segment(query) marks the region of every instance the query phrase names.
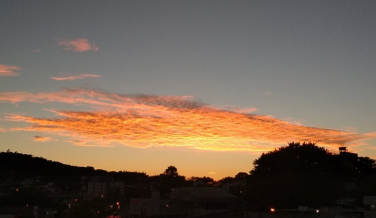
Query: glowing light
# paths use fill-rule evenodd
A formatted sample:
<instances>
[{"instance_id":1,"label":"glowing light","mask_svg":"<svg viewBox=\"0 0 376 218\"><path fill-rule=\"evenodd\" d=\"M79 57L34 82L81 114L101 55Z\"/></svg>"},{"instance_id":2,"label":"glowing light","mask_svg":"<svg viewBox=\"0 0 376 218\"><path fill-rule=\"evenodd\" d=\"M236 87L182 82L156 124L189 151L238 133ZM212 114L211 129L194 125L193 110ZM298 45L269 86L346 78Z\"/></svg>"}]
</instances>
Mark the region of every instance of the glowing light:
<instances>
[{"instance_id":1,"label":"glowing light","mask_svg":"<svg viewBox=\"0 0 376 218\"><path fill-rule=\"evenodd\" d=\"M275 210L274 208L270 208L270 210L272 213L276 211Z\"/></svg>"}]
</instances>

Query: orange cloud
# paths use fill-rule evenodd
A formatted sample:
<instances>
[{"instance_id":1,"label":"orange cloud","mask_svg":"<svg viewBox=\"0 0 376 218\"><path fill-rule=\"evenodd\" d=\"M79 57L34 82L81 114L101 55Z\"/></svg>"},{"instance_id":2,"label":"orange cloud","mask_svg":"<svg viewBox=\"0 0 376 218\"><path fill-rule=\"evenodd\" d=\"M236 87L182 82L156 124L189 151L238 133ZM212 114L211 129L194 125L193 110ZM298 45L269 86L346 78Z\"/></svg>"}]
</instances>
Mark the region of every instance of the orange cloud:
<instances>
[{"instance_id":1,"label":"orange cloud","mask_svg":"<svg viewBox=\"0 0 376 218\"><path fill-rule=\"evenodd\" d=\"M51 79L59 81L69 80L73 80L89 78L98 78L102 77L100 75L90 74L79 74L77 75L69 75L65 77L50 77Z\"/></svg>"},{"instance_id":2,"label":"orange cloud","mask_svg":"<svg viewBox=\"0 0 376 218\"><path fill-rule=\"evenodd\" d=\"M94 51L98 51L99 49L94 43L90 43L88 39L82 38L77 38L79 39L68 40L64 40L59 42L59 45L66 47L63 49L68 50L72 50L76 52Z\"/></svg>"},{"instance_id":3,"label":"orange cloud","mask_svg":"<svg viewBox=\"0 0 376 218\"><path fill-rule=\"evenodd\" d=\"M14 114L8 115L7 120L25 122L31 124L27 127L12 128L16 131L32 131L69 137L72 143L78 145L91 145L110 146L121 145L142 148L154 146L172 146L189 147L197 149L223 151L240 151L263 152L285 144L290 141L311 142L334 149L344 145L357 146L357 140L372 138L375 134L363 134L297 125L268 116L256 115L234 111L215 108L196 101L190 96L163 96L141 95L124 95L107 93L94 90L80 89L64 89L60 92L31 94L23 92L0 93L0 101L16 103L26 101L39 103L55 101L70 104L91 106L93 111L66 111L50 110L58 117L53 119L39 118Z\"/></svg>"},{"instance_id":4,"label":"orange cloud","mask_svg":"<svg viewBox=\"0 0 376 218\"><path fill-rule=\"evenodd\" d=\"M0 77L3 76L16 76L19 74L14 71L21 70L22 70L21 68L17 66L5 65L0 64Z\"/></svg>"},{"instance_id":5,"label":"orange cloud","mask_svg":"<svg viewBox=\"0 0 376 218\"><path fill-rule=\"evenodd\" d=\"M6 132L6 130L4 128L0 127L0 132Z\"/></svg>"},{"instance_id":6,"label":"orange cloud","mask_svg":"<svg viewBox=\"0 0 376 218\"><path fill-rule=\"evenodd\" d=\"M109 145L108 145L105 143L102 144L97 141L96 140L96 144L91 144L90 145L91 141L88 141L83 138L85 137L81 137L84 139L79 139L79 137L77 137L77 138L73 140L69 140L68 142L76 146L87 147L114 147Z\"/></svg>"},{"instance_id":7,"label":"orange cloud","mask_svg":"<svg viewBox=\"0 0 376 218\"><path fill-rule=\"evenodd\" d=\"M33 137L34 141L41 142L51 141L50 140L52 139L49 137L35 136Z\"/></svg>"}]
</instances>

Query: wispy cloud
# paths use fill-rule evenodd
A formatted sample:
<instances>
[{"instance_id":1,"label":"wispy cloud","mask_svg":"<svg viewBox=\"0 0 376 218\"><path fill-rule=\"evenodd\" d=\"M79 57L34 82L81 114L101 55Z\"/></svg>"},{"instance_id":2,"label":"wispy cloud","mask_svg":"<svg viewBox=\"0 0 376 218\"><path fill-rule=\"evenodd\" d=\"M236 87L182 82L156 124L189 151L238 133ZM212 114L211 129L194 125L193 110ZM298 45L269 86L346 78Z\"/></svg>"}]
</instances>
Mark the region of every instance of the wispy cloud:
<instances>
[{"instance_id":1,"label":"wispy cloud","mask_svg":"<svg viewBox=\"0 0 376 218\"><path fill-rule=\"evenodd\" d=\"M59 43L59 45L64 46L64 49L67 50L71 50L77 52L94 51L98 51L99 49L94 43L90 43L88 39L82 38L77 38L79 39L65 40L61 40Z\"/></svg>"},{"instance_id":2,"label":"wispy cloud","mask_svg":"<svg viewBox=\"0 0 376 218\"><path fill-rule=\"evenodd\" d=\"M105 142L103 143L99 143L99 141L94 141L96 142L95 144L91 144L91 141L89 141L85 140L84 136L82 139L79 139L77 138L73 140L68 140L68 142L76 146L85 147L114 147Z\"/></svg>"},{"instance_id":3,"label":"wispy cloud","mask_svg":"<svg viewBox=\"0 0 376 218\"><path fill-rule=\"evenodd\" d=\"M68 75L64 77L49 77L53 80L59 81L72 80L82 79L89 78L98 78L102 77L100 75L90 74L79 74L77 75Z\"/></svg>"},{"instance_id":4,"label":"wispy cloud","mask_svg":"<svg viewBox=\"0 0 376 218\"><path fill-rule=\"evenodd\" d=\"M0 127L0 132L6 132L6 130L4 128Z\"/></svg>"},{"instance_id":5,"label":"wispy cloud","mask_svg":"<svg viewBox=\"0 0 376 218\"><path fill-rule=\"evenodd\" d=\"M39 93L35 94L23 92L16 92L0 93L0 101L15 103L26 101L38 103L51 102L60 102L69 104L91 106L93 111L68 111L50 110L58 117L53 119L47 119L15 114L8 115L6 120L30 123L28 127L13 128L14 131L33 131L64 136L68 137L73 144L80 145L95 145L108 146L121 145L142 148L154 146L172 146L189 147L197 149L225 151L243 151L260 152L267 151L291 141L314 142L322 146L335 149L341 145L357 145L358 140L375 137L375 134L365 134L297 125L268 116L256 115L234 111L216 108L197 101L192 96L165 96L143 95L123 95L85 89L64 89L60 92L48 93Z\"/></svg>"},{"instance_id":6,"label":"wispy cloud","mask_svg":"<svg viewBox=\"0 0 376 218\"><path fill-rule=\"evenodd\" d=\"M49 137L38 136L34 136L33 139L34 141L38 142L42 142L51 141L51 138Z\"/></svg>"},{"instance_id":7,"label":"wispy cloud","mask_svg":"<svg viewBox=\"0 0 376 218\"><path fill-rule=\"evenodd\" d=\"M87 142L82 140L71 140L67 141L77 146L87 146Z\"/></svg>"},{"instance_id":8,"label":"wispy cloud","mask_svg":"<svg viewBox=\"0 0 376 218\"><path fill-rule=\"evenodd\" d=\"M224 106L226 107L221 107L221 109L225 110L229 110L234 112L248 114L258 111L258 108L250 107L252 108L243 108L231 106Z\"/></svg>"},{"instance_id":9,"label":"wispy cloud","mask_svg":"<svg viewBox=\"0 0 376 218\"><path fill-rule=\"evenodd\" d=\"M33 52L38 53L42 51L41 49L37 49L33 50Z\"/></svg>"},{"instance_id":10,"label":"wispy cloud","mask_svg":"<svg viewBox=\"0 0 376 218\"><path fill-rule=\"evenodd\" d=\"M16 76L19 74L14 71L21 70L23 69L17 66L8 65L4 65L0 64L0 77L3 76Z\"/></svg>"}]
</instances>

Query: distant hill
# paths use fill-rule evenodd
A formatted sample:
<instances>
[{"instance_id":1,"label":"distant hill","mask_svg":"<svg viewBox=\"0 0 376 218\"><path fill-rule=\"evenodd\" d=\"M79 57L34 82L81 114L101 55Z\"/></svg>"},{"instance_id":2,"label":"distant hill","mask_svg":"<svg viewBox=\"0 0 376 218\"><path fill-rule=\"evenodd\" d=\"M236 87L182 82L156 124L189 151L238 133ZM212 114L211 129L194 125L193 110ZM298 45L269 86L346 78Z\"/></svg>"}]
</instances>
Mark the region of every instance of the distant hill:
<instances>
[{"instance_id":1,"label":"distant hill","mask_svg":"<svg viewBox=\"0 0 376 218\"><path fill-rule=\"evenodd\" d=\"M35 176L39 176L48 180L53 179L81 179L82 176L92 177L93 176L110 176L116 179L129 180L144 180L149 178L145 173L137 172L129 172L125 171L117 172L108 172L104 170L97 170L90 166L86 167L81 167L73 166L54 161L48 160L44 158L40 157L35 157L29 154L23 154L16 152L10 152L9 150L6 152L0 152L0 181L10 177L15 177L19 179L23 179L28 178Z\"/></svg>"},{"instance_id":2,"label":"distant hill","mask_svg":"<svg viewBox=\"0 0 376 218\"><path fill-rule=\"evenodd\" d=\"M71 200L74 198L82 200L82 194L85 190L91 177L99 176L103 178L109 177L117 181L121 181L127 184L148 184L150 177L144 173L123 171L115 172L108 172L104 170L97 170L90 166L86 167L81 167L73 166L50 160L40 157L35 157L29 154L23 154L16 152L10 152L9 150L5 152L0 152L0 207L11 207L15 206L20 207L27 205L37 205L43 208L57 208L58 211L66 210L66 205L62 200ZM133 193L137 196L138 192L131 190L127 190L128 197Z\"/></svg>"}]
</instances>

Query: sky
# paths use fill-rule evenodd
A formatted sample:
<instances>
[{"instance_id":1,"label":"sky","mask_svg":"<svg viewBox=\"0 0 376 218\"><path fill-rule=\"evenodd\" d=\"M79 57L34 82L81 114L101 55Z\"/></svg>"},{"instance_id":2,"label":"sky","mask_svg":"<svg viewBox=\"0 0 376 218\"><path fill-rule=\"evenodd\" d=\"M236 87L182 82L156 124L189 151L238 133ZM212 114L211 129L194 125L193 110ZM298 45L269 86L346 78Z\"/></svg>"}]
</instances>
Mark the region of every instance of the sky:
<instances>
[{"instance_id":1,"label":"sky","mask_svg":"<svg viewBox=\"0 0 376 218\"><path fill-rule=\"evenodd\" d=\"M335 153L341 145L360 155L376 158L376 2L359 0L277 1L262 0L232 1L211 0L167 1L26 1L2 0L0 7L0 151L10 150L77 166L88 166L111 171L136 171L154 175L160 174L170 165L177 167L179 174L187 176L207 176L218 179L253 169L253 161L263 153L285 145L290 142L313 142Z\"/></svg>"}]
</instances>

